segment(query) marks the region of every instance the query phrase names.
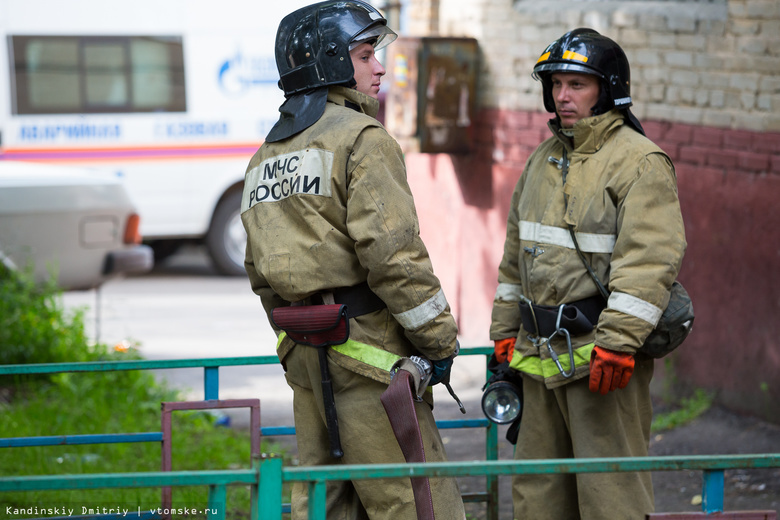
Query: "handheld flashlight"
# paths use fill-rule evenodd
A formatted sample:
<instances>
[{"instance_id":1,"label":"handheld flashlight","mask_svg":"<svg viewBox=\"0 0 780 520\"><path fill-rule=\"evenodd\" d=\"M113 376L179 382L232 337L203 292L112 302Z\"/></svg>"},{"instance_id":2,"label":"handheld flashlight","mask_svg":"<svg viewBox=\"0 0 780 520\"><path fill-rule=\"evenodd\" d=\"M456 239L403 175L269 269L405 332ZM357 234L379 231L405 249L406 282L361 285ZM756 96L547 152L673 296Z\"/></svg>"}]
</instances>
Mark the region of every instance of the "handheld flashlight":
<instances>
[{"instance_id":1,"label":"handheld flashlight","mask_svg":"<svg viewBox=\"0 0 780 520\"><path fill-rule=\"evenodd\" d=\"M487 367L493 374L483 387L483 394L481 402L483 412L487 419L498 424L509 424L519 420L522 414L523 402L522 379L516 371L509 368L509 362L498 363L492 354Z\"/></svg>"}]
</instances>

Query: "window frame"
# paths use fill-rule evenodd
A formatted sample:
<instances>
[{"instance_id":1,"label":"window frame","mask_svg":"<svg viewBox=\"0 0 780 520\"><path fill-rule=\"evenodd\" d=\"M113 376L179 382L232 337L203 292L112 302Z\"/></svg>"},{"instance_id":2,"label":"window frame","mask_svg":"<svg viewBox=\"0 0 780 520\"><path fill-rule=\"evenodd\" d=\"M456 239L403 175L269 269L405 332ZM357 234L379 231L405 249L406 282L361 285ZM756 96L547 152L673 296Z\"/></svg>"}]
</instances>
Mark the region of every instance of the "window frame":
<instances>
[{"instance_id":1,"label":"window frame","mask_svg":"<svg viewBox=\"0 0 780 520\"><path fill-rule=\"evenodd\" d=\"M8 40L10 73L12 96L12 114L17 115L111 114L126 113L187 112L183 40L182 36L151 36L59 35L8 35ZM35 106L31 103L29 82L30 75L25 58L25 54L30 43L38 41L58 41L76 41L78 48L78 60L77 67L79 103L77 107L41 107ZM169 66L170 81L168 85L172 92L169 102L140 107L135 104L133 75L134 71L131 48L133 42L139 40L151 40L166 44ZM86 66L85 51L87 47L102 44L120 45L123 49L124 65L116 70L121 70L127 95L127 101L122 105L89 103L87 97L87 80L89 71Z\"/></svg>"}]
</instances>

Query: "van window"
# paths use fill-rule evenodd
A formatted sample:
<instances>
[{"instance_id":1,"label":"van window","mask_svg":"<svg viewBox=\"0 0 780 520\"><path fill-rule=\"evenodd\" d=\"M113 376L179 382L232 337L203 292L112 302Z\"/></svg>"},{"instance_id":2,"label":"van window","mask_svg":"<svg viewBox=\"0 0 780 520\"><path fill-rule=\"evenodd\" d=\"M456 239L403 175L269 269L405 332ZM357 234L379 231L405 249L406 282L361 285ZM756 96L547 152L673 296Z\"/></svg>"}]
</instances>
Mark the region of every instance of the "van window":
<instances>
[{"instance_id":1,"label":"van window","mask_svg":"<svg viewBox=\"0 0 780 520\"><path fill-rule=\"evenodd\" d=\"M186 97L184 80L182 39L178 37L125 36L121 37L79 36L11 36L12 88L15 94L13 110L15 114L61 114L139 112L186 112Z\"/></svg>"}]
</instances>

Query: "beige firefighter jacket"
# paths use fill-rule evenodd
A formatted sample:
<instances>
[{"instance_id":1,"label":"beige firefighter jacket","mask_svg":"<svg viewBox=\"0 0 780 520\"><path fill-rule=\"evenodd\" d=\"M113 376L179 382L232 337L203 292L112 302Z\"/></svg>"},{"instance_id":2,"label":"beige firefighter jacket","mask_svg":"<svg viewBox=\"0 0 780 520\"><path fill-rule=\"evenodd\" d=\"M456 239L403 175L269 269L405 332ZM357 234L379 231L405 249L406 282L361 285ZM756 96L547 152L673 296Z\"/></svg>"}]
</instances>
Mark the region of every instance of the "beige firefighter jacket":
<instances>
[{"instance_id":1,"label":"beige firefighter jacket","mask_svg":"<svg viewBox=\"0 0 780 520\"><path fill-rule=\"evenodd\" d=\"M302 132L278 142L262 144L248 165L242 202L242 220L248 235L245 265L253 291L260 296L270 320L271 309L340 287L350 287L365 282L387 304L387 309L351 319L349 344L331 349L332 359L343 367L383 382L389 382L388 365L399 356L419 355L437 361L455 354L457 327L420 235L414 200L409 187L401 148L376 119L379 101L346 87L330 87L325 112L318 122ZM284 338L277 351L281 361L294 344L289 338Z\"/></svg>"},{"instance_id":2,"label":"beige firefighter jacket","mask_svg":"<svg viewBox=\"0 0 780 520\"><path fill-rule=\"evenodd\" d=\"M530 157L512 195L503 257L499 269L498 286L492 311L491 340L518 337L511 366L553 387L584 377L589 373L590 352L595 344L611 350L636 353L655 326L668 302L670 288L678 273L686 245L673 164L667 155L648 139L625 124L621 112L614 110L608 113L583 119L574 125L573 141L562 133L555 119L548 124L554 136L543 142ZM561 305L597 295L599 290L579 259L567 225L574 226L578 243L597 275L611 294L594 330L588 334L572 337L575 372L570 379L563 378L545 345L534 344L522 328L518 304L522 295L539 305ZM564 334L556 334L551 341L564 370L570 370L571 366ZM570 163L565 184L557 163L562 157L565 146Z\"/></svg>"}]
</instances>

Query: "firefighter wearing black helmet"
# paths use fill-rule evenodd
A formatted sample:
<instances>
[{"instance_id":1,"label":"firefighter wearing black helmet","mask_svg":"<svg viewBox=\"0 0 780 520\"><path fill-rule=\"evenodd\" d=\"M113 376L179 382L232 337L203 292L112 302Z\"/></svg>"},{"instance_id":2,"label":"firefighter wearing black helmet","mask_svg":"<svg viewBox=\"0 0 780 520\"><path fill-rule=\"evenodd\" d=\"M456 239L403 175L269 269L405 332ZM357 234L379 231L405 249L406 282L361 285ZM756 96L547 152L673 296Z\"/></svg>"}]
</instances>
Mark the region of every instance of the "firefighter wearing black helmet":
<instances>
[{"instance_id":1,"label":"firefighter wearing black helmet","mask_svg":"<svg viewBox=\"0 0 780 520\"><path fill-rule=\"evenodd\" d=\"M457 327L420 235L414 201L407 180L402 150L375 118L379 108L378 91L384 71L374 52L397 37L377 9L359 0L322 1L292 12L281 21L276 37L276 60L285 97L279 119L248 165L242 202L242 218L248 239L245 264L253 292L257 293L279 338L277 351L293 394L297 445L300 465L391 463L406 461L379 398L390 384L392 367L399 359L417 355L432 362L432 382L446 378L457 351ZM327 484L327 518L395 519L416 517L415 497L409 479L366 480ZM444 447L432 415L433 395L429 390L413 405L426 461L446 461ZM465 519L464 509L455 479L429 479L431 500L438 519ZM307 518L307 486L297 483L292 494L292 519Z\"/></svg>"},{"instance_id":2,"label":"firefighter wearing black helmet","mask_svg":"<svg viewBox=\"0 0 780 520\"><path fill-rule=\"evenodd\" d=\"M516 440L515 459L612 457L647 456L652 412L649 387L653 372L653 360L643 355L641 347L665 308L686 247L673 164L668 156L645 136L640 123L631 112L629 63L619 44L591 29L581 28L566 33L541 53L532 75L542 83L545 109L555 115L548 125L552 135L533 152L512 195L503 259L500 264L490 332L498 361L505 360L523 376L524 407ZM654 508L650 473L517 475L513 479L514 518L641 519ZM608 299L603 298L585 263L609 290Z\"/></svg>"}]
</instances>

